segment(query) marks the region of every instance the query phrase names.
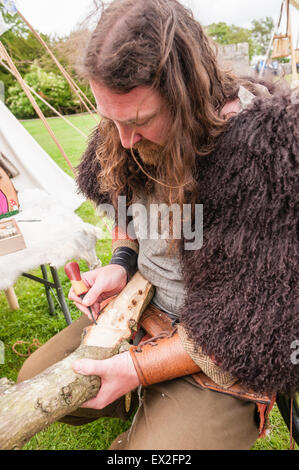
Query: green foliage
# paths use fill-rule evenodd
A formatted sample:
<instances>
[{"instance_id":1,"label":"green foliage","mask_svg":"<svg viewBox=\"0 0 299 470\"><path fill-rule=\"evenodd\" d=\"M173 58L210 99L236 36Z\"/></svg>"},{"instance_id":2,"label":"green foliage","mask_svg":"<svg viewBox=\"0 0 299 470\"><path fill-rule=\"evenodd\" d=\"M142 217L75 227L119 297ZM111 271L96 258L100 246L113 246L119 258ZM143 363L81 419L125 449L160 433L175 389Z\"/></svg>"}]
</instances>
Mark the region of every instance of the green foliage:
<instances>
[{"instance_id":1,"label":"green foliage","mask_svg":"<svg viewBox=\"0 0 299 470\"><path fill-rule=\"evenodd\" d=\"M18 15L12 16L4 12L3 6L0 2L0 11L6 24L11 25L11 28L1 36L1 41L6 48L8 52L12 57L17 67L22 75L28 71L32 63L41 59L45 53L43 46L37 41L33 33L28 28ZM50 44L50 39L47 35L41 34L44 41L48 44Z\"/></svg>"},{"instance_id":2,"label":"green foliage","mask_svg":"<svg viewBox=\"0 0 299 470\"><path fill-rule=\"evenodd\" d=\"M43 98L47 101L56 109L65 114L74 113L78 104L78 97L73 97L69 85L63 77L52 72L47 73L34 64L30 68L30 70L24 77L25 82L37 92ZM7 103L10 109L17 118L29 118L35 116L35 112L32 106L20 85L17 83L8 89ZM45 115L50 116L54 114L42 101L37 99L39 105Z\"/></svg>"},{"instance_id":3,"label":"green foliage","mask_svg":"<svg viewBox=\"0 0 299 470\"><path fill-rule=\"evenodd\" d=\"M9 88L9 94L10 98L7 99L7 103L10 109L15 116L19 118L23 118L34 117L35 113L28 99L22 91L20 86L17 83Z\"/></svg>"},{"instance_id":4,"label":"green foliage","mask_svg":"<svg viewBox=\"0 0 299 470\"><path fill-rule=\"evenodd\" d=\"M271 17L267 17L264 19L252 21L252 28L245 28L234 25L228 25L224 22L214 23L206 27L207 32L211 38L219 44L225 45L246 42L249 44L249 52L250 60L255 55L262 55L266 53L274 26L273 21Z\"/></svg>"},{"instance_id":5,"label":"green foliage","mask_svg":"<svg viewBox=\"0 0 299 470\"><path fill-rule=\"evenodd\" d=\"M251 34L254 45L254 49L255 55L265 55L267 51L271 39L271 35L274 29L274 23L272 17L267 17L260 20L253 20L252 25Z\"/></svg>"},{"instance_id":6,"label":"green foliage","mask_svg":"<svg viewBox=\"0 0 299 470\"><path fill-rule=\"evenodd\" d=\"M2 35L2 41L10 55L14 58L14 62L15 62L19 70L23 73L29 70L31 64L33 60L37 61L43 57L45 53L43 46L38 42L33 33L29 31L25 34L14 33L11 29ZM47 42L47 36L43 35L43 39Z\"/></svg>"},{"instance_id":7,"label":"green foliage","mask_svg":"<svg viewBox=\"0 0 299 470\"><path fill-rule=\"evenodd\" d=\"M0 13L1 13L5 23L9 25L10 25L10 31L14 31L13 32L18 34L22 34L26 33L27 29L20 17L16 14L12 15L6 12L4 6L1 1L0 4Z\"/></svg>"},{"instance_id":8,"label":"green foliage","mask_svg":"<svg viewBox=\"0 0 299 470\"><path fill-rule=\"evenodd\" d=\"M239 27L234 25L228 25L224 22L220 22L218 23L214 23L208 26L208 32L211 37L217 42L221 44L230 44L244 42L248 42L250 39L250 31L244 28Z\"/></svg>"},{"instance_id":9,"label":"green foliage","mask_svg":"<svg viewBox=\"0 0 299 470\"><path fill-rule=\"evenodd\" d=\"M280 57L282 58L277 58L276 60L281 63L290 63L291 61L290 57Z\"/></svg>"},{"instance_id":10,"label":"green foliage","mask_svg":"<svg viewBox=\"0 0 299 470\"><path fill-rule=\"evenodd\" d=\"M249 55L251 60L254 53L254 46L250 30L245 28L240 27L235 25L228 25L224 22L220 22L218 23L213 23L207 27L207 32L210 37L219 44L225 45L230 44L244 43L245 42L249 44Z\"/></svg>"},{"instance_id":11,"label":"green foliage","mask_svg":"<svg viewBox=\"0 0 299 470\"><path fill-rule=\"evenodd\" d=\"M86 110L72 91L56 65L43 46L23 22L18 15L12 16L4 12L2 3L0 3L0 11L4 20L7 24L11 25L11 29L5 32L1 37L1 41L12 58L21 75L25 80L32 87L55 108L59 110L62 114L66 114L82 112ZM5 90L5 100L7 105L16 117L24 119L27 118L35 117L35 113L30 103L13 76L4 67L0 65L0 81L4 82ZM79 86L92 102L95 103L94 98L90 89L86 84L82 84L75 76L75 72L73 66L60 50L57 46L64 40L60 38L53 37L40 33L41 37L54 53L60 62L76 80ZM53 112L39 100L38 103L46 116L54 116Z\"/></svg>"},{"instance_id":12,"label":"green foliage","mask_svg":"<svg viewBox=\"0 0 299 470\"><path fill-rule=\"evenodd\" d=\"M21 20L18 15L11 16L3 11L3 6L0 2L0 10L6 23L13 26L1 36L1 41L9 54L12 58L18 70L23 77L30 71L30 68L33 63L38 63L45 56L45 51L43 47L36 39L33 34ZM0 80L4 82L5 90L6 104L8 104L7 99L9 88L14 87L16 83L15 78L5 68L0 65ZM24 117L28 115L30 116L34 116L34 112L28 114L29 108L29 104L26 104L24 97L18 97L14 110L18 102L20 109L25 109ZM42 37L46 43L50 44L50 40L47 35L42 35ZM11 92L16 95L17 89ZM20 113L16 116L21 117Z\"/></svg>"}]
</instances>

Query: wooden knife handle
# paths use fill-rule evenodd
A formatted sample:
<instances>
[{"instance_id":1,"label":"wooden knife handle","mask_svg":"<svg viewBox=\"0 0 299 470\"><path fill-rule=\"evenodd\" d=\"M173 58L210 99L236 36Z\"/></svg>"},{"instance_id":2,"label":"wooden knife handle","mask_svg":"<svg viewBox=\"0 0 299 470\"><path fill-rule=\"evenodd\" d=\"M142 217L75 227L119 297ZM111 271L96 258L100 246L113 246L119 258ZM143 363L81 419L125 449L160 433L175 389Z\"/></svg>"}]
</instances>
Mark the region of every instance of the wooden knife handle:
<instances>
[{"instance_id":1,"label":"wooden knife handle","mask_svg":"<svg viewBox=\"0 0 299 470\"><path fill-rule=\"evenodd\" d=\"M80 269L78 263L74 262L72 262L65 265L65 272L68 277L70 280L73 288L76 294L76 295L80 296L87 293L89 289L88 288L83 281L81 277Z\"/></svg>"}]
</instances>

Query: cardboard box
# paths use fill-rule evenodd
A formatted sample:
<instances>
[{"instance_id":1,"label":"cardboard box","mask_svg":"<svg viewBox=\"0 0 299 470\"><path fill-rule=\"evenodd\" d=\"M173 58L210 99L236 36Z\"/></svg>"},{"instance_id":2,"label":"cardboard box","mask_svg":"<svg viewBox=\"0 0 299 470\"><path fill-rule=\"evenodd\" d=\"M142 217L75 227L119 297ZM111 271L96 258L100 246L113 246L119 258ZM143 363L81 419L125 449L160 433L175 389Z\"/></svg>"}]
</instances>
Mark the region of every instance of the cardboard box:
<instances>
[{"instance_id":1,"label":"cardboard box","mask_svg":"<svg viewBox=\"0 0 299 470\"><path fill-rule=\"evenodd\" d=\"M25 240L17 223L13 218L4 222L0 222L0 256L6 255L10 253L16 252L22 250L26 248Z\"/></svg>"}]
</instances>

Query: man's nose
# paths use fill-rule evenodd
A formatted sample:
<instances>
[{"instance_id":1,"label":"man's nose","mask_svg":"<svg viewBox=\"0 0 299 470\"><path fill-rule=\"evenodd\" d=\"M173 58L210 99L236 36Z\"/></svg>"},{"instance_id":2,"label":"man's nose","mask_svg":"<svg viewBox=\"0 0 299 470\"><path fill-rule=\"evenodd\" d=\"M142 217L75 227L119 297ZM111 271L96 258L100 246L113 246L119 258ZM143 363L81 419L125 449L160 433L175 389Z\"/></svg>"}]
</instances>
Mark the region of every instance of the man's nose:
<instances>
[{"instance_id":1,"label":"man's nose","mask_svg":"<svg viewBox=\"0 0 299 470\"><path fill-rule=\"evenodd\" d=\"M134 131L131 127L119 124L117 124L117 126L122 146L127 149L134 145L141 140L142 140L142 136Z\"/></svg>"}]
</instances>

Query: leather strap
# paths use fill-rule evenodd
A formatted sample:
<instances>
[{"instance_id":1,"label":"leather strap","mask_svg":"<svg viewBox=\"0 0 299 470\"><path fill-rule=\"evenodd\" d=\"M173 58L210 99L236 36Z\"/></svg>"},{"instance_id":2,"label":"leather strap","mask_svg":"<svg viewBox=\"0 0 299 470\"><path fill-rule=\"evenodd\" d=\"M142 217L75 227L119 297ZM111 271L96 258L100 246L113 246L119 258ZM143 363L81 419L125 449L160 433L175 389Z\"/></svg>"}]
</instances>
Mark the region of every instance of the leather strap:
<instances>
[{"instance_id":1,"label":"leather strap","mask_svg":"<svg viewBox=\"0 0 299 470\"><path fill-rule=\"evenodd\" d=\"M143 385L147 385L191 374L195 381L202 386L202 388L222 393L242 399L252 401L261 405L270 406L274 398L264 394L260 394L246 388L239 382L228 388L224 388L220 386L204 374L199 367L184 350L181 342L169 317L155 306L150 304L143 314L139 324L149 335L154 337L144 343L144 346L140 346L142 353L136 353L136 348L130 348L130 352L138 375L140 380ZM164 339L159 338L160 334ZM152 344L156 344L155 348Z\"/></svg>"},{"instance_id":2,"label":"leather strap","mask_svg":"<svg viewBox=\"0 0 299 470\"><path fill-rule=\"evenodd\" d=\"M133 346L129 349L138 376L142 385L146 386L184 376L193 374L199 371L200 369L186 352L183 347L177 332L174 328L172 333L168 334L167 332L155 338L150 339L139 346Z\"/></svg>"},{"instance_id":3,"label":"leather strap","mask_svg":"<svg viewBox=\"0 0 299 470\"><path fill-rule=\"evenodd\" d=\"M123 246L115 250L109 264L116 264L121 266L124 267L127 272L127 277L128 281L131 279L136 272L137 268L137 261L138 255L135 251L128 247Z\"/></svg>"},{"instance_id":4,"label":"leather strap","mask_svg":"<svg viewBox=\"0 0 299 470\"><path fill-rule=\"evenodd\" d=\"M144 312L140 320L139 324L150 336L154 337L158 335L163 332L167 332L170 334L173 330L173 323L169 317L162 311L156 307L151 303Z\"/></svg>"},{"instance_id":5,"label":"leather strap","mask_svg":"<svg viewBox=\"0 0 299 470\"><path fill-rule=\"evenodd\" d=\"M116 249L123 247L127 247L131 249L137 253L138 255L139 249L139 244L137 240L132 240L134 239L130 238L128 234L118 226L115 226L112 231L112 253L114 253Z\"/></svg>"},{"instance_id":6,"label":"leather strap","mask_svg":"<svg viewBox=\"0 0 299 470\"><path fill-rule=\"evenodd\" d=\"M224 388L218 385L203 372L200 372L192 375L195 381L204 388L214 391L223 393L232 396L264 405L270 405L273 397L269 397L268 395L264 395L256 393L252 390L245 387L239 382L233 385L228 388Z\"/></svg>"}]
</instances>

